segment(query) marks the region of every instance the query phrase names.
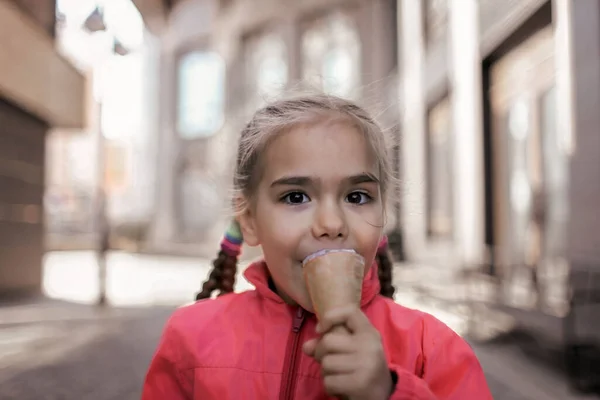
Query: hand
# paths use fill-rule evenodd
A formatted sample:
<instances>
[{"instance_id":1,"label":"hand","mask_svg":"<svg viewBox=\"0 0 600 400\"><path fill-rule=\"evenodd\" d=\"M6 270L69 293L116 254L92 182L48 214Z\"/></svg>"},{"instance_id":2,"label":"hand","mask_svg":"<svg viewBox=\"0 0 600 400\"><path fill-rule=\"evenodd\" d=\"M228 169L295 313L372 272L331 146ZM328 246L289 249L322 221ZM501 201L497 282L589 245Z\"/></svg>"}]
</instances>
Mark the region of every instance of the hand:
<instances>
[{"instance_id":1,"label":"hand","mask_svg":"<svg viewBox=\"0 0 600 400\"><path fill-rule=\"evenodd\" d=\"M327 393L332 396L342 396L351 400L387 400L393 392L393 383L391 373L387 365L380 334L370 322L364 313L355 307L333 310L324 316L317 326L317 332L323 335L319 338L304 343L303 351L321 364L324 383ZM342 325L345 329L338 329Z\"/></svg>"}]
</instances>

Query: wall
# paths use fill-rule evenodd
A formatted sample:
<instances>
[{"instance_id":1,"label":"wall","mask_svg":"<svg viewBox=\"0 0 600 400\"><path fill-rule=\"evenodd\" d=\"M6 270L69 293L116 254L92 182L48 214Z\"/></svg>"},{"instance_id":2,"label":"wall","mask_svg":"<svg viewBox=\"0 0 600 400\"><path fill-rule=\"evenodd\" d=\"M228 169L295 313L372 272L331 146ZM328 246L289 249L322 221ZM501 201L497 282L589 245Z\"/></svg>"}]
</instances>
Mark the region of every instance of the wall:
<instances>
[{"instance_id":1,"label":"wall","mask_svg":"<svg viewBox=\"0 0 600 400\"><path fill-rule=\"evenodd\" d=\"M598 175L600 170L600 114L598 108L600 101L600 3L589 1L573 1L565 7L568 14L565 22L571 29L571 39L573 44L571 64L573 84L572 91L573 105L572 126L574 135L573 152L570 165L569 188L570 213L568 231L568 255L572 270L572 285L583 293L583 302L589 302L593 290L600 294L600 180ZM597 317L600 307L599 303L591 306L578 308L577 319L585 325L579 330L578 335L594 335L596 340L600 340L600 322Z\"/></svg>"},{"instance_id":2,"label":"wall","mask_svg":"<svg viewBox=\"0 0 600 400\"><path fill-rule=\"evenodd\" d=\"M44 138L48 127L45 123L5 100L0 100L0 295L6 295L39 292L41 282L41 263L43 252L43 223L42 200L44 185Z\"/></svg>"},{"instance_id":3,"label":"wall","mask_svg":"<svg viewBox=\"0 0 600 400\"><path fill-rule=\"evenodd\" d=\"M479 29L481 44L481 53L484 58L494 51L544 4L549 0L507 0L503 1L487 0L479 0Z\"/></svg>"},{"instance_id":4,"label":"wall","mask_svg":"<svg viewBox=\"0 0 600 400\"><path fill-rule=\"evenodd\" d=\"M57 53L52 39L44 28L38 26L32 18L24 14L17 6L10 2L0 1L0 71L0 95L13 99L16 104L29 110L34 114L56 126L75 128L82 126L84 117L84 105L83 94L85 89L83 77L74 67ZM59 91L61 96L55 96Z\"/></svg>"},{"instance_id":5,"label":"wall","mask_svg":"<svg viewBox=\"0 0 600 400\"><path fill-rule=\"evenodd\" d=\"M56 0L11 0L36 22L36 24L45 30L49 36L53 37L55 34L55 18Z\"/></svg>"},{"instance_id":6,"label":"wall","mask_svg":"<svg viewBox=\"0 0 600 400\"><path fill-rule=\"evenodd\" d=\"M570 201L571 205L570 226L570 257L573 262L595 267L600 273L600 214L597 210L600 206L600 180L598 176L600 169L600 136L598 128L600 124L600 114L597 109L600 104L600 14L600 6L598 2L573 1L572 20L573 46L574 106L574 127L575 133L573 155L570 167Z\"/></svg>"},{"instance_id":7,"label":"wall","mask_svg":"<svg viewBox=\"0 0 600 400\"><path fill-rule=\"evenodd\" d=\"M0 265L0 296L36 294L41 290L43 243L43 198L45 175L45 135L50 126L79 129L84 125L84 95L85 79L72 65L59 55L54 46L54 19L55 13L53 1L0 1Z\"/></svg>"}]
</instances>

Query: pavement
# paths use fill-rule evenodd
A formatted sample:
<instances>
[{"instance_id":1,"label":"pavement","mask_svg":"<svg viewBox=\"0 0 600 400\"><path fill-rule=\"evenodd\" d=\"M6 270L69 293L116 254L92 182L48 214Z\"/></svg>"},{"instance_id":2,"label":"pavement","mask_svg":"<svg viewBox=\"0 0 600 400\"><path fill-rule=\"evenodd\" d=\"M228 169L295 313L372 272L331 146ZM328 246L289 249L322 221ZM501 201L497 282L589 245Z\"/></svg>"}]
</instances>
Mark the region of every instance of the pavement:
<instances>
[{"instance_id":1,"label":"pavement","mask_svg":"<svg viewBox=\"0 0 600 400\"><path fill-rule=\"evenodd\" d=\"M141 387L145 373L165 322L172 310L168 308L136 309L116 309L101 313L90 306L75 311L70 304L33 305L39 308L42 321L5 325L0 328L0 399L6 400L13 399L31 400L35 399L54 400L81 399L106 400L132 400L140 398ZM73 311L76 316L57 318L43 318L50 312L64 314Z\"/></svg>"},{"instance_id":2,"label":"pavement","mask_svg":"<svg viewBox=\"0 0 600 400\"><path fill-rule=\"evenodd\" d=\"M110 254L108 259L107 290L110 307L100 308L93 305L98 292L97 270L93 254L85 252L58 252L48 254L44 266L44 298L27 303L0 304L0 400L67 399L120 400L139 399L143 378L166 320L175 307L190 301L209 270L209 260L135 255L123 253ZM490 341L473 341L472 345L486 373L495 400L547 400L594 399L599 397L577 396L570 391L563 375L551 366L541 364L527 356L518 342L506 339L497 339ZM418 278L416 271L399 265L396 269L396 286L401 288L396 300L407 306L421 309L436 316L448 324L460 334L468 327L468 312L426 297L410 280ZM495 326L508 326L510 321L491 315ZM251 287L240 278L235 290L244 290Z\"/></svg>"}]
</instances>

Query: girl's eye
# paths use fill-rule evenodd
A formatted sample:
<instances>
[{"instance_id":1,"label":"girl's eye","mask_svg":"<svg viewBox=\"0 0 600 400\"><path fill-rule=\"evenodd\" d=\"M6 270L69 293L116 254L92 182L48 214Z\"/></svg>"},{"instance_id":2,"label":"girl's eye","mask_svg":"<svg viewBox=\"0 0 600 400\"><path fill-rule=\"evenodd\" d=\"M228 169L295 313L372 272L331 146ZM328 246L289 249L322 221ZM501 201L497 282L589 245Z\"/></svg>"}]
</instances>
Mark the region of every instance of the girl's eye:
<instances>
[{"instance_id":1,"label":"girl's eye","mask_svg":"<svg viewBox=\"0 0 600 400\"><path fill-rule=\"evenodd\" d=\"M348 203L360 205L365 204L371 201L372 197L367 194L363 192L352 192L345 198Z\"/></svg>"},{"instance_id":2,"label":"girl's eye","mask_svg":"<svg viewBox=\"0 0 600 400\"><path fill-rule=\"evenodd\" d=\"M310 200L307 195L301 192L291 192L282 197L282 201L288 204L302 204L306 202L311 201Z\"/></svg>"}]
</instances>

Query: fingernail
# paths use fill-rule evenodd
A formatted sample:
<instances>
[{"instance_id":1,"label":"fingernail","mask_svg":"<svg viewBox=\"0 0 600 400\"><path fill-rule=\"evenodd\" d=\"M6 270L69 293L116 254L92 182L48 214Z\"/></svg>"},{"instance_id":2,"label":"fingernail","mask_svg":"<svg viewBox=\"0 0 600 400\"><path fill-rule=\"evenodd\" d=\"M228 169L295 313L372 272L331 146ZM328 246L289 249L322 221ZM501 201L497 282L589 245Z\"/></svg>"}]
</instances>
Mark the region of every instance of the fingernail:
<instances>
[{"instance_id":1,"label":"fingernail","mask_svg":"<svg viewBox=\"0 0 600 400\"><path fill-rule=\"evenodd\" d=\"M315 329L317 334L318 332L319 334L321 333L321 329L322 329L320 324L317 324Z\"/></svg>"}]
</instances>

